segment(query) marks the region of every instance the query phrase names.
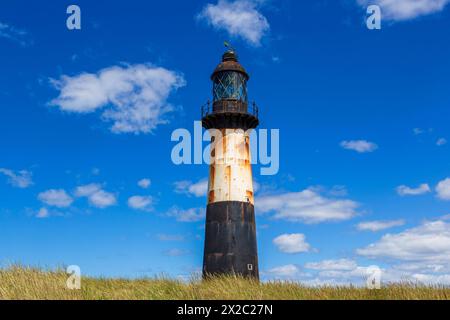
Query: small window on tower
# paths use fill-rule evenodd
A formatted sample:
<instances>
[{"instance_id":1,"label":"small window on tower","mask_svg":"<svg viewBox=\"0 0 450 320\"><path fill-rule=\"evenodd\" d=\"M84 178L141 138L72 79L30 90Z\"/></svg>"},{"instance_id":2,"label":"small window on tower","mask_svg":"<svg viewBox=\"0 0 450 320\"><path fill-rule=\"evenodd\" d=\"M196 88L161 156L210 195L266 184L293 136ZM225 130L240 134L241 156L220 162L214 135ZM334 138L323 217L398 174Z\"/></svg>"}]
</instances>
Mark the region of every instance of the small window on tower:
<instances>
[{"instance_id":1,"label":"small window on tower","mask_svg":"<svg viewBox=\"0 0 450 320\"><path fill-rule=\"evenodd\" d=\"M248 270L251 271L253 270L253 264L248 264L247 267Z\"/></svg>"}]
</instances>

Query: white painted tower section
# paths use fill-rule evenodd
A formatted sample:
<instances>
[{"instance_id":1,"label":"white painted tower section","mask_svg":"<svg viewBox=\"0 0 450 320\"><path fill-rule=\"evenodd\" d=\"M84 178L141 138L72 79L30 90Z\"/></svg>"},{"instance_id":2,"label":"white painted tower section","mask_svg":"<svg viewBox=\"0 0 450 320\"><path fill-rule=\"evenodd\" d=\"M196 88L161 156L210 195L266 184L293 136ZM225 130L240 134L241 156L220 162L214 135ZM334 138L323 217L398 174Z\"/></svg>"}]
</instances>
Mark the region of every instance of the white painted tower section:
<instances>
[{"instance_id":1,"label":"white painted tower section","mask_svg":"<svg viewBox=\"0 0 450 320\"><path fill-rule=\"evenodd\" d=\"M254 198L252 174L249 130L245 131L241 129L219 129L221 130L212 129L210 132L212 138L211 149L211 161L208 188L208 204L225 201L236 201L254 204Z\"/></svg>"}]
</instances>

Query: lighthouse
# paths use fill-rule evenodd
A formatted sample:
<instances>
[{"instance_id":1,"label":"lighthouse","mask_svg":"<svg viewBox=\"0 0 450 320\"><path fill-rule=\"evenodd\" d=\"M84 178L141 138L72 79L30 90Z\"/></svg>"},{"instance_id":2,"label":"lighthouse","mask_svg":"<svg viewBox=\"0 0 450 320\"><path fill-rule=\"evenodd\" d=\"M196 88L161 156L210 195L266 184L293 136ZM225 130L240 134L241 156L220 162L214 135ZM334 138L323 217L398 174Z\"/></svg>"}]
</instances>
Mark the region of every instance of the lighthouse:
<instances>
[{"instance_id":1,"label":"lighthouse","mask_svg":"<svg viewBox=\"0 0 450 320\"><path fill-rule=\"evenodd\" d=\"M203 264L203 278L214 275L230 274L259 279L253 184L250 147L250 130L255 128L259 125L258 109L255 103L248 104L247 85L250 76L239 62L238 57L234 49L230 48L222 55L222 60L211 75L213 90L213 102L202 107L202 126L211 133L211 163L209 169L204 253Z\"/></svg>"}]
</instances>

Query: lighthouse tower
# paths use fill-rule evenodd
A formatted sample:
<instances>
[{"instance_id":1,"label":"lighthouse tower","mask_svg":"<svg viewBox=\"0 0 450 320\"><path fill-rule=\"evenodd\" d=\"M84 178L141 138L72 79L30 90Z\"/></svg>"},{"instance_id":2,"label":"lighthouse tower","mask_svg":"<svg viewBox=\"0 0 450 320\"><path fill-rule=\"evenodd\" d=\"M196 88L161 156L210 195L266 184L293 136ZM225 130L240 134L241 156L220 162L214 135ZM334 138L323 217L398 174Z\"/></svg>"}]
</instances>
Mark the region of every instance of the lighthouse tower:
<instances>
[{"instance_id":1,"label":"lighthouse tower","mask_svg":"<svg viewBox=\"0 0 450 320\"><path fill-rule=\"evenodd\" d=\"M237 55L234 49L230 49L222 55L222 61L216 68L211 77L213 84L213 104L209 103L202 108L202 126L211 132L211 161L208 184L205 239L203 266L203 276L226 274L233 274L259 279L253 185L251 162L249 129L254 129L259 125L258 110L255 104L248 105L247 86L249 76L245 70L238 61Z\"/></svg>"}]
</instances>

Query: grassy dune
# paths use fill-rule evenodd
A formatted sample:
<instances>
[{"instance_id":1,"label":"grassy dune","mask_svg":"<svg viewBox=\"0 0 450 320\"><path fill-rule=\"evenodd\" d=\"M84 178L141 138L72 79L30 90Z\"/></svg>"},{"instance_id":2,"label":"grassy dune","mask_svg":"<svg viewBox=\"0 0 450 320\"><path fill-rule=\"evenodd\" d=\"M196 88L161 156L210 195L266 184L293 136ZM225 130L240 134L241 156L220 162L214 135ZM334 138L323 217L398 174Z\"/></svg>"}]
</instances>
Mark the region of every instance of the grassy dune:
<instances>
[{"instance_id":1,"label":"grassy dune","mask_svg":"<svg viewBox=\"0 0 450 320\"><path fill-rule=\"evenodd\" d=\"M260 283L235 277L221 277L206 281L194 280L187 282L165 279L140 279L136 280L83 278L80 290L70 290L66 288L67 275L62 271L49 272L37 269L18 267L11 267L7 269L0 269L0 299L133 299L153 299L166 300L189 299L222 299L229 300L238 299L249 300L278 299L294 300L303 299L427 299L450 299L450 288L402 284L386 286L379 290L369 290L364 288L346 287L327 287L315 288L303 286L297 283L280 282Z\"/></svg>"}]
</instances>

